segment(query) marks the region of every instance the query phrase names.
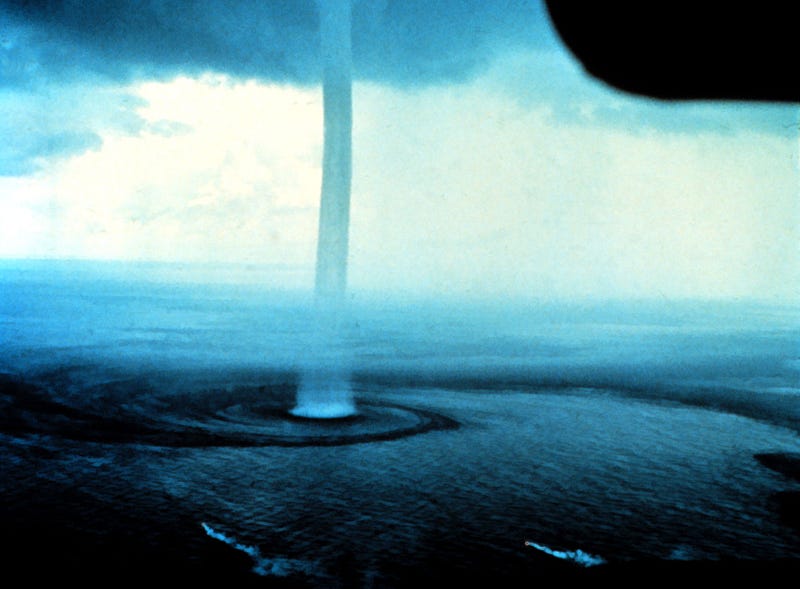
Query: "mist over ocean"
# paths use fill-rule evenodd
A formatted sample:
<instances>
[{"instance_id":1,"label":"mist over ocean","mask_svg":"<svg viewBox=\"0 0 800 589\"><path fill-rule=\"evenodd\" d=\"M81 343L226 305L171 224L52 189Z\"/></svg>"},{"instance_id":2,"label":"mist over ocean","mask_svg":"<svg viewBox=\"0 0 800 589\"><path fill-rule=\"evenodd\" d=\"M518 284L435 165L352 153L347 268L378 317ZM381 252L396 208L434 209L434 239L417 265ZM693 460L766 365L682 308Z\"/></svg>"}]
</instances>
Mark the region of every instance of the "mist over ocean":
<instances>
[{"instance_id":1,"label":"mist over ocean","mask_svg":"<svg viewBox=\"0 0 800 589\"><path fill-rule=\"evenodd\" d=\"M580 574L581 564L534 549L526 541L563 553L579 550L604 561L590 570L669 563L792 564L800 559L798 512L800 444L800 310L795 306L739 301L459 301L351 295L338 340L319 345L309 292L270 290L254 267L231 267L224 276L178 265L27 261L0 263L0 356L3 528L17 539L10 563L53 563L84 575L150 571L167 565L175 572L227 575L268 586L398 586L421 578L485 578L514 581L552 574ZM348 371L361 416L350 421L316 424L287 417L301 375L335 362Z\"/></svg>"}]
</instances>

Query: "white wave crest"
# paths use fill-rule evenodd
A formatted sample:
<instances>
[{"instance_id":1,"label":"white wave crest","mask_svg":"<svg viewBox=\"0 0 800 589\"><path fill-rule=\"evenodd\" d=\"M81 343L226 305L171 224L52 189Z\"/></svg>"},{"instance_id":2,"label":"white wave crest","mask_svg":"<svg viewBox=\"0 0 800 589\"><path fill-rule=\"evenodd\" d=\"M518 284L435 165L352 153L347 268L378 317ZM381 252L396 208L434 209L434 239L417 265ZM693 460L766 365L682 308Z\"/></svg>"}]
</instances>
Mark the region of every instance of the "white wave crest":
<instances>
[{"instance_id":1,"label":"white wave crest","mask_svg":"<svg viewBox=\"0 0 800 589\"><path fill-rule=\"evenodd\" d=\"M254 562L254 566L252 572L261 576L286 576L292 573L297 572L310 573L312 568L311 564L303 560L283 558L284 557L268 558L263 556L257 547L247 545L239 543L236 539L215 530L205 522L201 522L202 527L208 536L217 540L221 541L237 550L243 552L252 558Z\"/></svg>"},{"instance_id":2,"label":"white wave crest","mask_svg":"<svg viewBox=\"0 0 800 589\"><path fill-rule=\"evenodd\" d=\"M525 545L529 546L556 558L573 562L581 566L586 567L601 565L607 562L601 557L589 554L579 549L572 551L564 551L554 550L544 545L528 541L525 541Z\"/></svg>"}]
</instances>

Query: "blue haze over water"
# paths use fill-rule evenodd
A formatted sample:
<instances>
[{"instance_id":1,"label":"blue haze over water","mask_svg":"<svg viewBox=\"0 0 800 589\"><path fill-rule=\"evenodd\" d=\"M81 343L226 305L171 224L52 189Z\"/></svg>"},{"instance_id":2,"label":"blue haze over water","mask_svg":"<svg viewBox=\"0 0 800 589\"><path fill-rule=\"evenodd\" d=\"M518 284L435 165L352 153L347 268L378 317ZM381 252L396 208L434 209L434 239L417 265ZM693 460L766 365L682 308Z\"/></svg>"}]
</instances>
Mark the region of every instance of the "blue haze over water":
<instances>
[{"instance_id":1,"label":"blue haze over water","mask_svg":"<svg viewBox=\"0 0 800 589\"><path fill-rule=\"evenodd\" d=\"M5 261L0 264L0 374L38 387L58 405L157 424L166 411L186 428L262 428L235 392L257 390L266 397L296 386L298 374L335 361L351 369L356 400L361 406L402 407L443 415L459 425L395 439L327 446L169 447L83 440L60 433L57 419L37 433L37 419L26 414L24 431L8 418L0 442L3 459L16 473L3 479L2 492L10 505L24 501L22 492L69 484L83 488L98 504L157 511L168 504L233 545L240 543L259 556L261 574L288 575L313 585L337 585L343 553L364 584L391 580L396 562L412 568L427 562L484 563L486 567L526 566L548 557L526 547L525 540L562 551L583 550L614 563L645 559L800 559L799 533L781 517L770 497L782 491L797 491L798 484L762 466L755 453L800 454L800 311L794 306L739 301L455 302L352 297L336 350L320 351L313 344L311 293L270 290L259 283L257 268L241 268L204 283L190 267L104 263ZM287 434L302 426L265 416L263 428ZM216 395L230 400L196 406L193 395ZM83 525L99 534L105 522L87 519Z\"/></svg>"}]
</instances>

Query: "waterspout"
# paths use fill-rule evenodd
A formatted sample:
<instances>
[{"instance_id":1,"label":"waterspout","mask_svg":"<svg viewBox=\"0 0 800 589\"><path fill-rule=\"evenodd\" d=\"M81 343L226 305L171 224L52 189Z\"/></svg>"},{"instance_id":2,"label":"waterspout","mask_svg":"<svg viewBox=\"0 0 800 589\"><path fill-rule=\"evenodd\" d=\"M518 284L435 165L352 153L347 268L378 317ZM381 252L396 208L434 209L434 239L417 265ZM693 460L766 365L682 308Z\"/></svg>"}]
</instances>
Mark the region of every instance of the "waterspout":
<instances>
[{"instance_id":1,"label":"waterspout","mask_svg":"<svg viewBox=\"0 0 800 589\"><path fill-rule=\"evenodd\" d=\"M338 418L354 415L356 410L351 387L347 354L341 338L347 277L347 270L352 162L352 68L351 43L351 0L320 0L318 4L323 68L324 149L315 282L316 308L313 331L315 337L308 350L314 364L303 372L298 389L296 404L290 413L304 418Z\"/></svg>"}]
</instances>

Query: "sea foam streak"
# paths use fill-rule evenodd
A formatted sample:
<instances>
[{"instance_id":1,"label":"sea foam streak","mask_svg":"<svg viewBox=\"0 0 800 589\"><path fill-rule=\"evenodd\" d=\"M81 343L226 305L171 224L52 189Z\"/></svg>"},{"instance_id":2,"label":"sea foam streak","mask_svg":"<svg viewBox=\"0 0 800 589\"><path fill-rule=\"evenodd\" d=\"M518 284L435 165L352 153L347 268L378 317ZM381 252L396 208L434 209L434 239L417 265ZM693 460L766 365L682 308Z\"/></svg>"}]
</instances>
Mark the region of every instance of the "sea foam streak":
<instances>
[{"instance_id":1,"label":"sea foam streak","mask_svg":"<svg viewBox=\"0 0 800 589\"><path fill-rule=\"evenodd\" d=\"M574 551L561 551L555 550L543 545L525 540L525 545L532 547L540 551L559 559L571 561L581 566L586 567L601 565L607 562L601 557L589 554L579 549Z\"/></svg>"},{"instance_id":2,"label":"sea foam streak","mask_svg":"<svg viewBox=\"0 0 800 589\"><path fill-rule=\"evenodd\" d=\"M310 564L301 560L281 558L267 558L261 555L260 551L257 547L245 545L240 543L233 538L215 530L205 522L201 522L202 527L208 536L217 540L221 541L237 550L243 552L252 558L255 564L252 571L261 576L275 575L276 576L286 576L294 572L310 572Z\"/></svg>"}]
</instances>

